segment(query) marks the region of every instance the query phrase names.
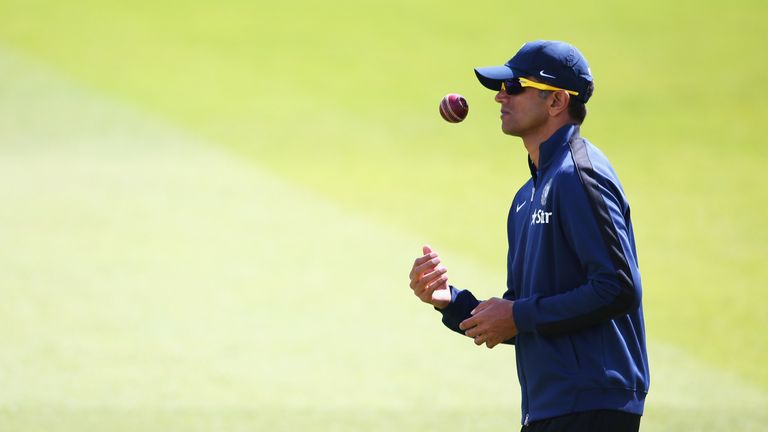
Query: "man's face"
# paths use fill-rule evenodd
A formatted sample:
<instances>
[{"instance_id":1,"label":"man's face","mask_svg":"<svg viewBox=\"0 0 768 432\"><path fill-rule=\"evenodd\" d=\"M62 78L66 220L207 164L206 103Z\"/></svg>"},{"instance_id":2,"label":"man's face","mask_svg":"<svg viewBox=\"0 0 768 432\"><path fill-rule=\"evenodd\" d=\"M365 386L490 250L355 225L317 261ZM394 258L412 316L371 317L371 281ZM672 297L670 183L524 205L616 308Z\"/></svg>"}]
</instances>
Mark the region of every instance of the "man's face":
<instances>
[{"instance_id":1,"label":"man's face","mask_svg":"<svg viewBox=\"0 0 768 432\"><path fill-rule=\"evenodd\" d=\"M519 94L513 95L508 94L502 89L496 94L495 99L501 106L501 113L502 131L506 134L514 136L523 137L535 132L543 125L547 122L549 115L547 108L549 97L542 98L538 89L527 87Z\"/></svg>"}]
</instances>

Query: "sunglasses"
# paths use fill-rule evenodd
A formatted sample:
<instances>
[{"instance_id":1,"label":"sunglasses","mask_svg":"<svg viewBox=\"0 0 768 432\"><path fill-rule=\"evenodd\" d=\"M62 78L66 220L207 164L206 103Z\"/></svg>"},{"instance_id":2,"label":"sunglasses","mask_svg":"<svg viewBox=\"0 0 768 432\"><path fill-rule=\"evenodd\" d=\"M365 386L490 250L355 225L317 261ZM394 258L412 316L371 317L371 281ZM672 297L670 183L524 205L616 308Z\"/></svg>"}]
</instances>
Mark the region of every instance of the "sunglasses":
<instances>
[{"instance_id":1,"label":"sunglasses","mask_svg":"<svg viewBox=\"0 0 768 432\"><path fill-rule=\"evenodd\" d=\"M564 89L533 81L520 77L507 80L501 82L501 90L503 91L508 95L517 95L523 92L525 87L530 87L542 90L556 91L563 90L572 95L576 96L580 94L575 91Z\"/></svg>"}]
</instances>

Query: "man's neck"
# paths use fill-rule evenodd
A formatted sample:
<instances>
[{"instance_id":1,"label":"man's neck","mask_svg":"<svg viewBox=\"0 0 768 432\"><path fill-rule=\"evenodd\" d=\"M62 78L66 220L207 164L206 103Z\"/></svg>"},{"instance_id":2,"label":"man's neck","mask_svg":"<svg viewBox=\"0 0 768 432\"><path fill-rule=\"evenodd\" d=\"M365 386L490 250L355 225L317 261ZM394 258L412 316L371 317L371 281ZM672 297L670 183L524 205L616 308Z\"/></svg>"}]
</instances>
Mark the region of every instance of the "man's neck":
<instances>
[{"instance_id":1,"label":"man's neck","mask_svg":"<svg viewBox=\"0 0 768 432\"><path fill-rule=\"evenodd\" d=\"M539 151L540 145L548 139L559 129L563 126L570 123L569 118L562 121L552 122L548 123L532 133L522 137L524 145L529 154L530 159L537 168L539 167Z\"/></svg>"}]
</instances>

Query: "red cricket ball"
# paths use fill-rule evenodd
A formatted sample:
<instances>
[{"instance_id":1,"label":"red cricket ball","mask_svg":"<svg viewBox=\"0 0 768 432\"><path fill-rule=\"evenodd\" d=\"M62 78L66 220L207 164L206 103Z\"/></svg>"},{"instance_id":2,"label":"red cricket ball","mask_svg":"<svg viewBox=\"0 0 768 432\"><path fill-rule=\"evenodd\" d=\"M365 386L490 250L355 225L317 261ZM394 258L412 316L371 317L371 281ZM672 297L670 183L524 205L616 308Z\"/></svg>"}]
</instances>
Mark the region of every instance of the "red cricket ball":
<instances>
[{"instance_id":1,"label":"red cricket ball","mask_svg":"<svg viewBox=\"0 0 768 432\"><path fill-rule=\"evenodd\" d=\"M457 123L463 121L467 116L469 107L465 98L458 94L452 93L445 96L441 101L439 107L440 113L444 120L453 123Z\"/></svg>"}]
</instances>

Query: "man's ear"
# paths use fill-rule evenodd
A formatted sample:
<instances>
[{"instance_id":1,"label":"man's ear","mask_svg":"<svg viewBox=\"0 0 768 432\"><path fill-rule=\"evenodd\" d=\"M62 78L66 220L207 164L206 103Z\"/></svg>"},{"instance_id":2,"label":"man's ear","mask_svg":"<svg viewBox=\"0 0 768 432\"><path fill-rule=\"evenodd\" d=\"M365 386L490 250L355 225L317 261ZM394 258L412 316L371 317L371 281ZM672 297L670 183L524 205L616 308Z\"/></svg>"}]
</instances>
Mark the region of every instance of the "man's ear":
<instances>
[{"instance_id":1,"label":"man's ear","mask_svg":"<svg viewBox=\"0 0 768 432\"><path fill-rule=\"evenodd\" d=\"M561 90L552 92L552 96L550 101L549 110L551 116L554 117L559 116L563 112L567 112L568 107L570 100L570 95L565 91Z\"/></svg>"}]
</instances>

